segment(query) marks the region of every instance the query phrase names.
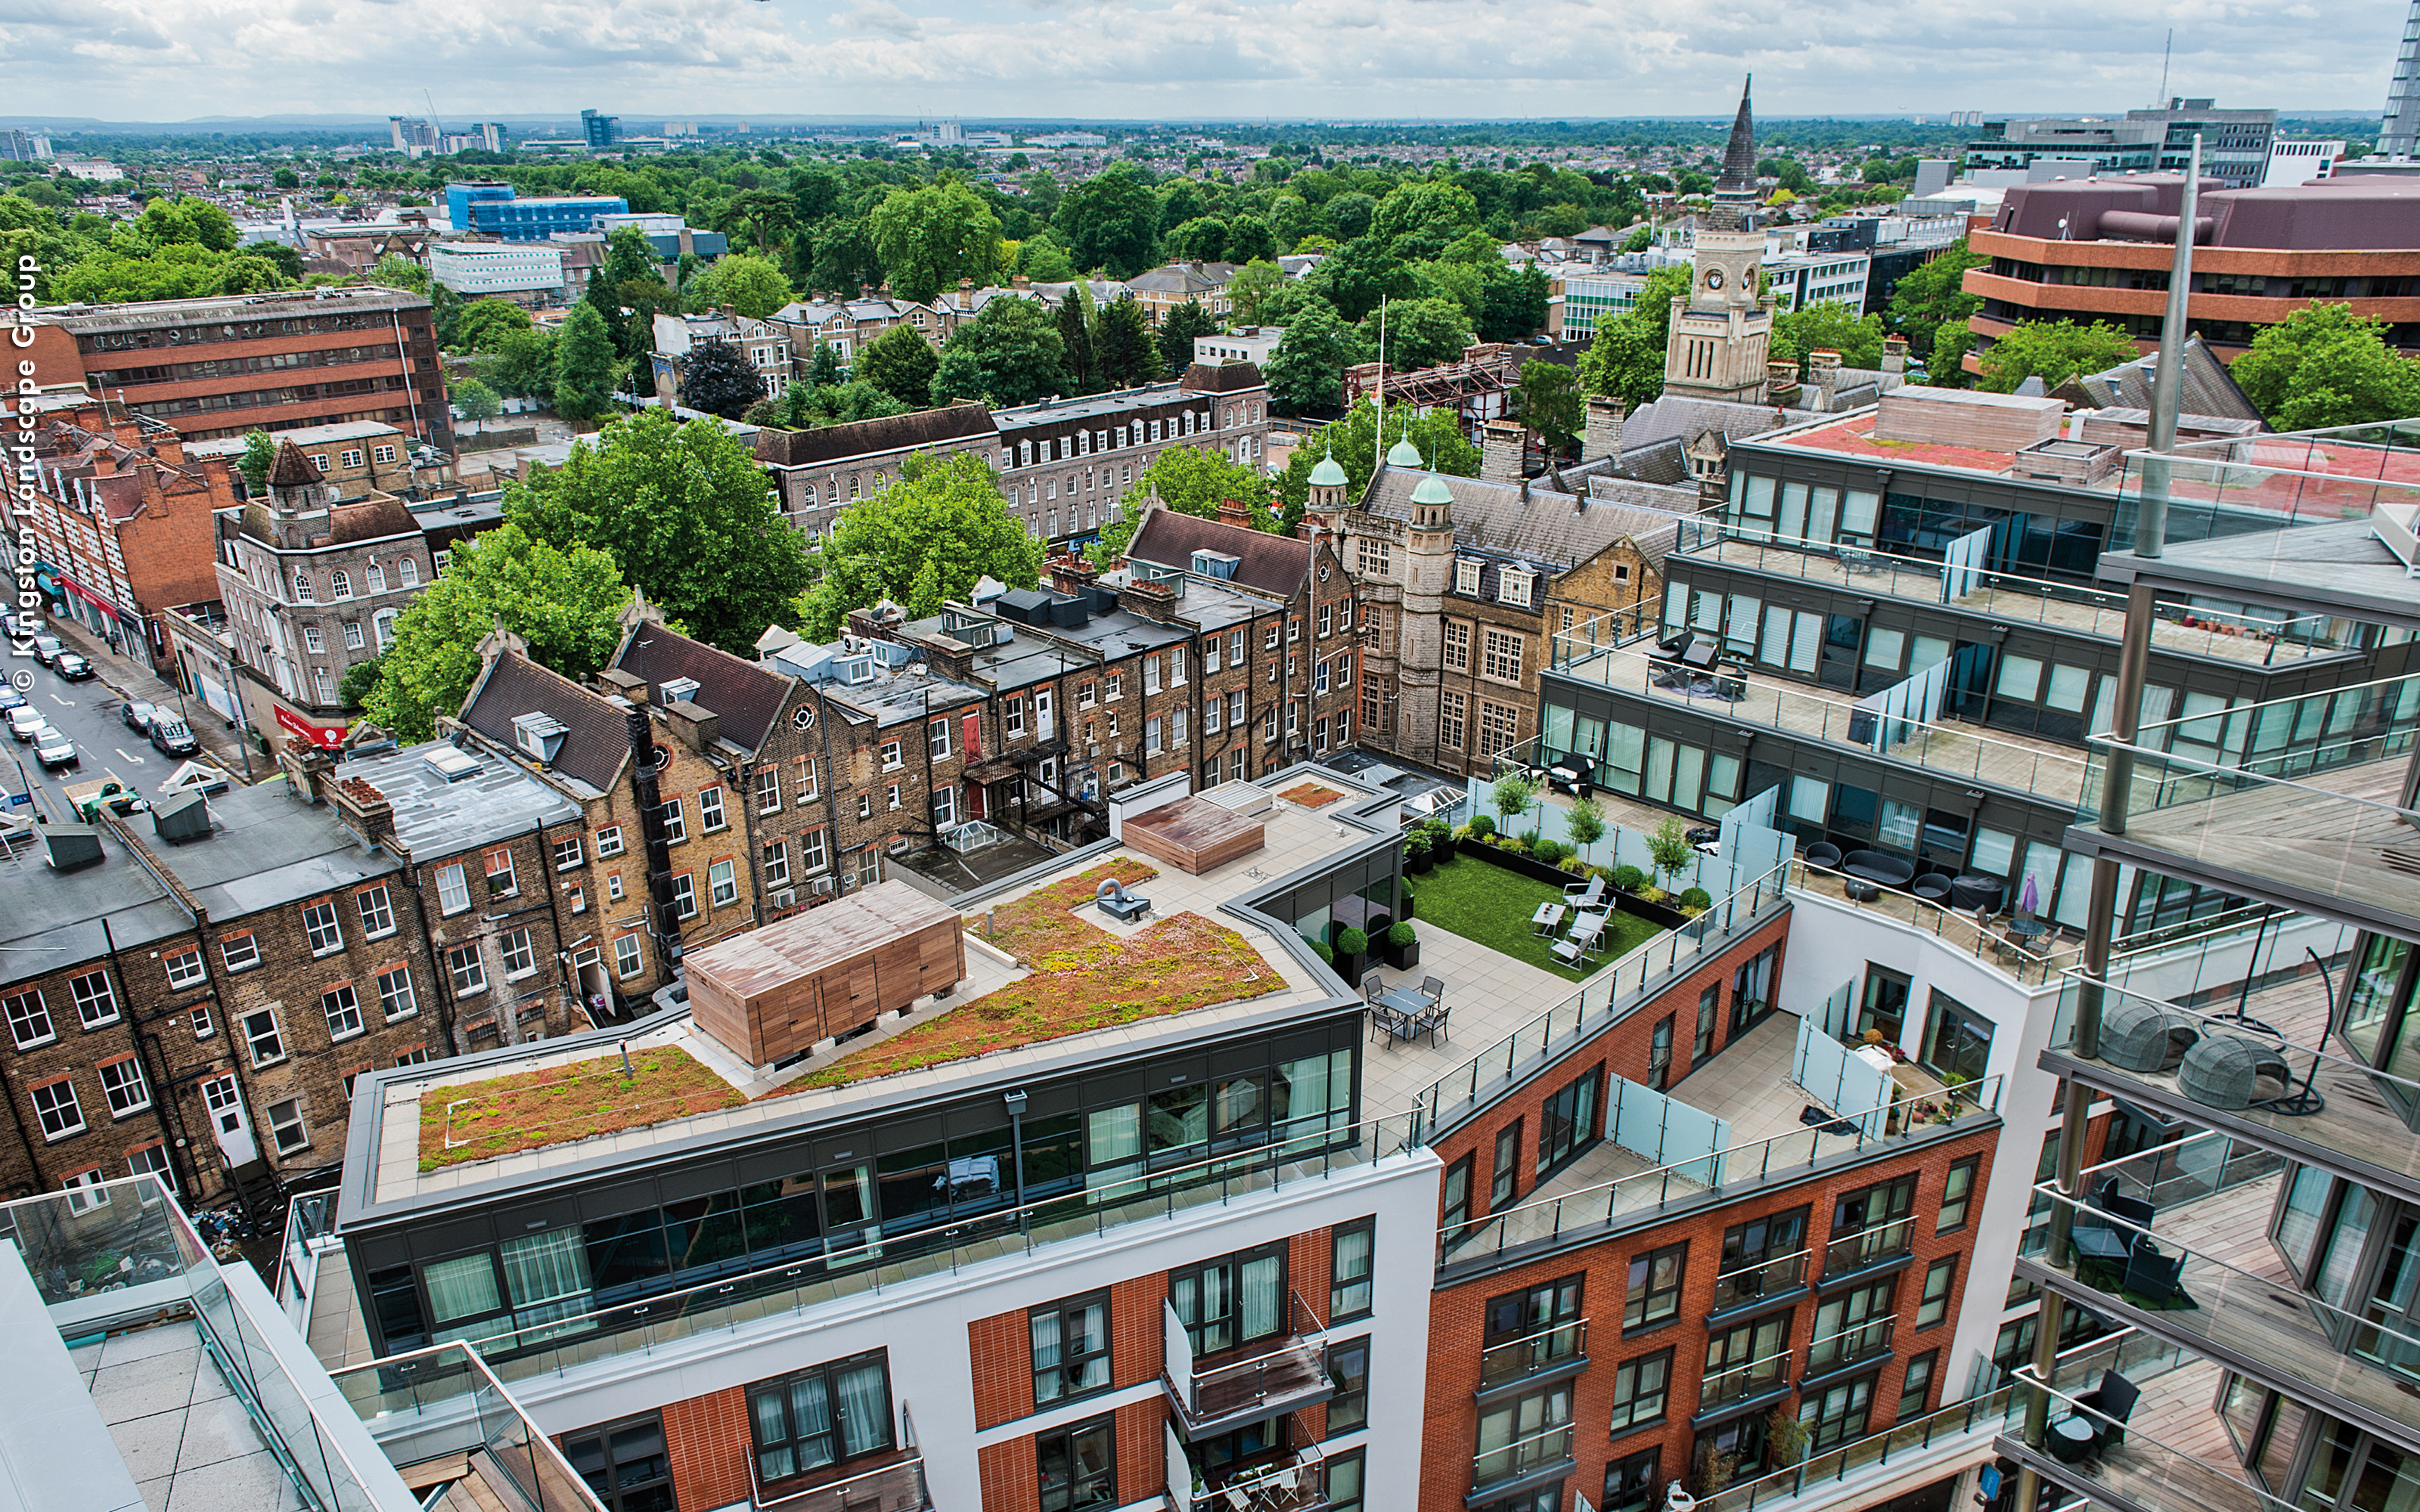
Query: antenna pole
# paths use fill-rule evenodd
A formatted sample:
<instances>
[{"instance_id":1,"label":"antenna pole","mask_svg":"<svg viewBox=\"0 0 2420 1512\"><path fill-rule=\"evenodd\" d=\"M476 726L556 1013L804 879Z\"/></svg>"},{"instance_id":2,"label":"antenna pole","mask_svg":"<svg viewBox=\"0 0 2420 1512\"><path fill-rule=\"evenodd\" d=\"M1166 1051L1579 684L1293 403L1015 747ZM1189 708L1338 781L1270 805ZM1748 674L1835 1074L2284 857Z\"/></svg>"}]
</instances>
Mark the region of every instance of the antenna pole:
<instances>
[{"instance_id":1,"label":"antenna pole","mask_svg":"<svg viewBox=\"0 0 2420 1512\"><path fill-rule=\"evenodd\" d=\"M1385 387L1388 372L1386 356L1388 303L1387 296L1382 295L1377 384L1375 395L1375 424L1373 434L1373 480L1384 464L1386 445L1383 433Z\"/></svg>"},{"instance_id":2,"label":"antenna pole","mask_svg":"<svg viewBox=\"0 0 2420 1512\"><path fill-rule=\"evenodd\" d=\"M2170 98L2168 92L2170 67L2174 34L2172 26L2167 32L2164 51L2162 83L2159 99L2154 103L2154 108L2165 108L2166 102Z\"/></svg>"}]
</instances>

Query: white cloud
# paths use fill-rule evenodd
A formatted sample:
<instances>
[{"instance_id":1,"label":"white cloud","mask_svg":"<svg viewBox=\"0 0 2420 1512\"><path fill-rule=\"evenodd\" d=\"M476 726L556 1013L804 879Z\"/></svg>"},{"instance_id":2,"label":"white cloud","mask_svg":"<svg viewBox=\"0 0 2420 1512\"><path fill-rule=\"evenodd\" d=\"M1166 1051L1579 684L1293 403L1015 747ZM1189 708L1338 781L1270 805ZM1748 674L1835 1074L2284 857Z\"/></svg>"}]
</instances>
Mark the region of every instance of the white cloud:
<instances>
[{"instance_id":1,"label":"white cloud","mask_svg":"<svg viewBox=\"0 0 2420 1512\"><path fill-rule=\"evenodd\" d=\"M2163 39L2177 30L2168 88L2238 105L2370 112L2381 106L2405 9L2397 0L2280 7L2243 0L2046 0L2023 8L1952 7L1918 0L18 0L0 10L8 113L137 119L418 111L425 86L448 120L607 109L631 121L714 113L1078 117L1620 116L1728 113L1743 71L1755 71L1760 113L1859 115L1959 109L2110 112L2150 101L2159 90Z\"/></svg>"}]
</instances>

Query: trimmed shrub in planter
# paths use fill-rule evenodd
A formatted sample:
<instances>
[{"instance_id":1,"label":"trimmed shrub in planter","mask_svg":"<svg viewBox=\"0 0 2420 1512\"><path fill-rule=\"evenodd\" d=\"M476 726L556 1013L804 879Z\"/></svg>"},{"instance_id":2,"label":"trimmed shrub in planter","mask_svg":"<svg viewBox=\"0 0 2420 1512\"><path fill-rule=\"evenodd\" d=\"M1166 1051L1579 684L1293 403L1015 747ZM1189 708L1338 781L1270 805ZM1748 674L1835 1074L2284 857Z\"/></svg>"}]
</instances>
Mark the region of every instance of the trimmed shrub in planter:
<instances>
[{"instance_id":1,"label":"trimmed shrub in planter","mask_svg":"<svg viewBox=\"0 0 2420 1512\"><path fill-rule=\"evenodd\" d=\"M1469 822L1467 827L1471 836L1483 839L1494 834L1497 827L1494 820L1489 815L1480 814L1474 816Z\"/></svg>"},{"instance_id":2,"label":"trimmed shrub in planter","mask_svg":"<svg viewBox=\"0 0 2420 1512\"><path fill-rule=\"evenodd\" d=\"M1311 948L1313 953L1324 963L1333 964L1335 957L1333 951L1326 943L1304 936L1305 941Z\"/></svg>"},{"instance_id":3,"label":"trimmed shrub in planter","mask_svg":"<svg viewBox=\"0 0 2420 1512\"><path fill-rule=\"evenodd\" d=\"M1363 959L1369 949L1369 938L1361 930L1348 927L1338 932L1334 950L1334 964L1338 974L1349 985L1357 986L1363 968Z\"/></svg>"},{"instance_id":4,"label":"trimmed shrub in planter","mask_svg":"<svg viewBox=\"0 0 2420 1512\"><path fill-rule=\"evenodd\" d=\"M1419 948L1416 931L1408 922L1397 922L1387 932L1384 957L1390 967L1400 970L1418 965L1419 959Z\"/></svg>"},{"instance_id":5,"label":"trimmed shrub in planter","mask_svg":"<svg viewBox=\"0 0 2420 1512\"><path fill-rule=\"evenodd\" d=\"M1713 900L1711 893L1702 887L1693 886L1680 894L1679 903L1683 909L1692 909L1701 912L1711 907Z\"/></svg>"},{"instance_id":6,"label":"trimmed shrub in planter","mask_svg":"<svg viewBox=\"0 0 2420 1512\"><path fill-rule=\"evenodd\" d=\"M1612 886L1624 892L1637 892L1648 881L1647 874L1637 866L1625 864L1616 868L1611 874Z\"/></svg>"}]
</instances>

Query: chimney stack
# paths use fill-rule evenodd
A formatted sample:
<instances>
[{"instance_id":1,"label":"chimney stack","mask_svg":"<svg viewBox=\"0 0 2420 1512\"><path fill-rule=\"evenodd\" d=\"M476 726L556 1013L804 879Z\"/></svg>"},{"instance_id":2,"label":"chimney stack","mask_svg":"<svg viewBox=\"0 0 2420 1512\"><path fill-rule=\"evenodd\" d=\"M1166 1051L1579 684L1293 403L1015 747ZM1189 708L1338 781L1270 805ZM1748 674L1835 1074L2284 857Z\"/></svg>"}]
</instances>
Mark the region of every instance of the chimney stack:
<instances>
[{"instance_id":1,"label":"chimney stack","mask_svg":"<svg viewBox=\"0 0 2420 1512\"><path fill-rule=\"evenodd\" d=\"M1767 402L1780 408L1795 407L1800 397L1800 385L1795 363L1784 361L1767 363Z\"/></svg>"},{"instance_id":2,"label":"chimney stack","mask_svg":"<svg viewBox=\"0 0 2420 1512\"><path fill-rule=\"evenodd\" d=\"M1884 339L1882 351L1881 371L1886 375L1903 375L1906 369L1909 346L1904 336L1891 335Z\"/></svg>"},{"instance_id":3,"label":"chimney stack","mask_svg":"<svg viewBox=\"0 0 2420 1512\"><path fill-rule=\"evenodd\" d=\"M1218 506L1218 518L1223 523L1238 527L1249 528L1251 522L1249 505L1233 499L1223 499Z\"/></svg>"},{"instance_id":4,"label":"chimney stack","mask_svg":"<svg viewBox=\"0 0 2420 1512\"><path fill-rule=\"evenodd\" d=\"M1618 396L1591 395L1588 397L1581 457L1583 463L1605 458L1619 458L1621 449L1621 434L1626 412L1624 401Z\"/></svg>"},{"instance_id":5,"label":"chimney stack","mask_svg":"<svg viewBox=\"0 0 2420 1512\"><path fill-rule=\"evenodd\" d=\"M1826 413L1833 411L1841 359L1838 351L1819 350L1810 353L1807 360L1809 383L1815 391L1808 408Z\"/></svg>"},{"instance_id":6,"label":"chimney stack","mask_svg":"<svg viewBox=\"0 0 2420 1512\"><path fill-rule=\"evenodd\" d=\"M1481 480L1492 483L1512 485L1521 481L1524 469L1526 440L1526 428L1515 423L1490 420L1482 425Z\"/></svg>"},{"instance_id":7,"label":"chimney stack","mask_svg":"<svg viewBox=\"0 0 2420 1512\"><path fill-rule=\"evenodd\" d=\"M1154 580L1139 580L1127 583L1119 590L1119 602L1122 609L1161 624L1171 623L1174 615L1175 591L1164 582Z\"/></svg>"},{"instance_id":8,"label":"chimney stack","mask_svg":"<svg viewBox=\"0 0 2420 1512\"><path fill-rule=\"evenodd\" d=\"M1073 597L1089 595L1093 579L1098 577L1098 569L1079 555L1071 553L1050 561L1049 567L1053 590L1060 595Z\"/></svg>"}]
</instances>

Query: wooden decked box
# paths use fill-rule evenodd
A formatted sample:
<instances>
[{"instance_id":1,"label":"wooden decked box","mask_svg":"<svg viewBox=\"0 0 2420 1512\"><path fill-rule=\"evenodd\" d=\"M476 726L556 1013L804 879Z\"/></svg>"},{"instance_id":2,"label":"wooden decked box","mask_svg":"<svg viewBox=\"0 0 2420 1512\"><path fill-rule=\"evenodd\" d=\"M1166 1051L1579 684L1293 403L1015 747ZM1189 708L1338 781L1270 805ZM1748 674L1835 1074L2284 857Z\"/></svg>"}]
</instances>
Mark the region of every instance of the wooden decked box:
<instances>
[{"instance_id":1,"label":"wooden decked box","mask_svg":"<svg viewBox=\"0 0 2420 1512\"><path fill-rule=\"evenodd\" d=\"M1123 821L1122 837L1126 847L1190 874L1201 875L1236 858L1264 848L1264 823L1204 795L1182 799Z\"/></svg>"},{"instance_id":2,"label":"wooden decked box","mask_svg":"<svg viewBox=\"0 0 2420 1512\"><path fill-rule=\"evenodd\" d=\"M953 989L967 976L961 922L954 911L899 881L879 883L825 905L702 949L685 958L690 1005L697 1026L753 1065L768 1065L805 1054L816 1043L871 1023L881 1013L907 1009L922 996Z\"/></svg>"}]
</instances>

